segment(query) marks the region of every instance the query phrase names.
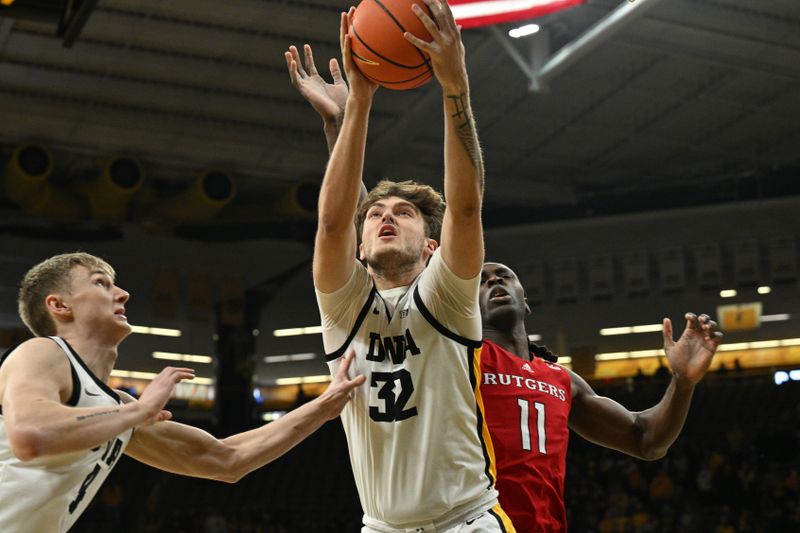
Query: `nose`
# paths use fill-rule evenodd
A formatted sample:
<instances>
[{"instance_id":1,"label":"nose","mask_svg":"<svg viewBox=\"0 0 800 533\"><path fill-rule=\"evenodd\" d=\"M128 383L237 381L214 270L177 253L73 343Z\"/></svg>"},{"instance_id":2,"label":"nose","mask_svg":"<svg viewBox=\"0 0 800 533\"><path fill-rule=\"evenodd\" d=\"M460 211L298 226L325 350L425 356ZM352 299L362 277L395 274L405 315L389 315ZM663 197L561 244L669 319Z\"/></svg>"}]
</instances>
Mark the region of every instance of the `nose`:
<instances>
[{"instance_id":1,"label":"nose","mask_svg":"<svg viewBox=\"0 0 800 533\"><path fill-rule=\"evenodd\" d=\"M502 278L494 274L490 274L486 281L487 287L491 287L496 284L501 284L502 282Z\"/></svg>"},{"instance_id":2,"label":"nose","mask_svg":"<svg viewBox=\"0 0 800 533\"><path fill-rule=\"evenodd\" d=\"M128 292L123 289L119 287L117 287L117 291L118 293L115 299L116 300L122 303L128 302L130 295Z\"/></svg>"}]
</instances>

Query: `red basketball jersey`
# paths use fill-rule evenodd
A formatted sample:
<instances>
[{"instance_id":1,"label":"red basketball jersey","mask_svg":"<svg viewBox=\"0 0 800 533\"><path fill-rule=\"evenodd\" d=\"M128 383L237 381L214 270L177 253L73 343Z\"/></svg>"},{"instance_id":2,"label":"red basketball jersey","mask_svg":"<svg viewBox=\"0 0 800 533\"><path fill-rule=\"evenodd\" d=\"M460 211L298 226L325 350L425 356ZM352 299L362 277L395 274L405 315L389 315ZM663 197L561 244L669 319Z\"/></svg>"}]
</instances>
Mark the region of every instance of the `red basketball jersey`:
<instances>
[{"instance_id":1,"label":"red basketball jersey","mask_svg":"<svg viewBox=\"0 0 800 533\"><path fill-rule=\"evenodd\" d=\"M568 420L571 403L571 378L564 368L535 357L529 362L484 339L480 357L481 372L479 392L484 407L483 412L491 437L491 443L496 463L496 483L502 508L506 511L519 533L566 532L567 526L563 494L567 448L569 435Z\"/></svg>"}]
</instances>

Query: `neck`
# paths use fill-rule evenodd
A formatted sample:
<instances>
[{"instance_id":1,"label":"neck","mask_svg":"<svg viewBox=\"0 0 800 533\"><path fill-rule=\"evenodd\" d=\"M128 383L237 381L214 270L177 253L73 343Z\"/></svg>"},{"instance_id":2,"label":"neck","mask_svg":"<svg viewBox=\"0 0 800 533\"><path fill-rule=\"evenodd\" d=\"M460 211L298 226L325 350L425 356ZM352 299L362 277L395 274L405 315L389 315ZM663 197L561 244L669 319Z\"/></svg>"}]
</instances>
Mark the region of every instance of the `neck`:
<instances>
[{"instance_id":1,"label":"neck","mask_svg":"<svg viewBox=\"0 0 800 533\"><path fill-rule=\"evenodd\" d=\"M118 354L118 342L108 342L89 336L76 334L75 332L66 332L59 335L66 340L89 368L102 382L107 383L116 361Z\"/></svg>"},{"instance_id":2,"label":"neck","mask_svg":"<svg viewBox=\"0 0 800 533\"><path fill-rule=\"evenodd\" d=\"M530 354L528 338L524 323L518 323L510 328L498 328L490 324L484 324L483 329L483 335L484 339L491 341L509 352L514 354L523 359L530 360Z\"/></svg>"},{"instance_id":3,"label":"neck","mask_svg":"<svg viewBox=\"0 0 800 533\"><path fill-rule=\"evenodd\" d=\"M368 265L368 270L372 276L378 290L384 290L411 285L424 268L424 264L421 265L417 263L403 267L390 270L386 269L375 268Z\"/></svg>"}]
</instances>

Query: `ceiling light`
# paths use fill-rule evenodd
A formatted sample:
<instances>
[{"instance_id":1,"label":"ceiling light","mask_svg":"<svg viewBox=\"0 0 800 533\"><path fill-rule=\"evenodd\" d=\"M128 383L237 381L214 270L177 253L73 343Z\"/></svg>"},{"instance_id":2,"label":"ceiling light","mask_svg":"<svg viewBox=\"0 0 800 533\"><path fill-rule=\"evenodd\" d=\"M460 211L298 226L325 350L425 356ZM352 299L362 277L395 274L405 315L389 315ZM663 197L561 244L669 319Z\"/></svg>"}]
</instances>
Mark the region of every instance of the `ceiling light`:
<instances>
[{"instance_id":1,"label":"ceiling light","mask_svg":"<svg viewBox=\"0 0 800 533\"><path fill-rule=\"evenodd\" d=\"M629 352L614 352L610 353L598 353L594 357L596 361L606 361L627 359L629 356Z\"/></svg>"},{"instance_id":2,"label":"ceiling light","mask_svg":"<svg viewBox=\"0 0 800 533\"><path fill-rule=\"evenodd\" d=\"M615 335L628 334L632 333L632 327L615 327L613 328L604 328L599 330L600 336L608 336Z\"/></svg>"},{"instance_id":3,"label":"ceiling light","mask_svg":"<svg viewBox=\"0 0 800 533\"><path fill-rule=\"evenodd\" d=\"M293 328L277 329L273 331L273 335L277 337L293 336L302 335L313 334L317 334L322 333L322 326L311 326L309 327L301 327Z\"/></svg>"},{"instance_id":4,"label":"ceiling light","mask_svg":"<svg viewBox=\"0 0 800 533\"><path fill-rule=\"evenodd\" d=\"M154 335L160 336L179 337L182 335L182 331L178 329L163 328L133 325L130 325L132 333Z\"/></svg>"},{"instance_id":5,"label":"ceiling light","mask_svg":"<svg viewBox=\"0 0 800 533\"><path fill-rule=\"evenodd\" d=\"M642 325L621 327L603 328L599 330L600 336L607 336L628 334L637 333L642 333L660 331L662 330L662 324L648 324Z\"/></svg>"},{"instance_id":6,"label":"ceiling light","mask_svg":"<svg viewBox=\"0 0 800 533\"><path fill-rule=\"evenodd\" d=\"M158 374L153 372L131 371L127 370L115 369L109 374L114 377L147 380L153 380ZM196 377L191 380L183 380L177 385L184 384L213 385L214 382L212 378Z\"/></svg>"},{"instance_id":7,"label":"ceiling light","mask_svg":"<svg viewBox=\"0 0 800 533\"><path fill-rule=\"evenodd\" d=\"M509 30L508 35L513 38L518 38L536 33L540 30L540 26L536 24L528 24L526 25Z\"/></svg>"},{"instance_id":8,"label":"ceiling light","mask_svg":"<svg viewBox=\"0 0 800 533\"><path fill-rule=\"evenodd\" d=\"M660 324L654 324L634 326L632 328L632 333L658 332L662 331L664 325Z\"/></svg>"},{"instance_id":9,"label":"ceiling light","mask_svg":"<svg viewBox=\"0 0 800 533\"><path fill-rule=\"evenodd\" d=\"M800 369L795 369L788 371L776 371L774 374L774 381L776 385L780 385L790 380L795 381L800 381Z\"/></svg>"},{"instance_id":10,"label":"ceiling light","mask_svg":"<svg viewBox=\"0 0 800 533\"><path fill-rule=\"evenodd\" d=\"M770 322L785 321L790 319L792 315L785 313L781 314L763 315L761 317L761 322Z\"/></svg>"},{"instance_id":11,"label":"ceiling light","mask_svg":"<svg viewBox=\"0 0 800 533\"><path fill-rule=\"evenodd\" d=\"M290 354L278 355L266 356L262 359L266 363L277 363L295 361L308 360L312 360L317 357L316 353L312 353L304 353Z\"/></svg>"},{"instance_id":12,"label":"ceiling light","mask_svg":"<svg viewBox=\"0 0 800 533\"><path fill-rule=\"evenodd\" d=\"M767 286L761 286L757 288L758 295L759 294L767 294L771 293L771 287Z\"/></svg>"},{"instance_id":13,"label":"ceiling light","mask_svg":"<svg viewBox=\"0 0 800 533\"><path fill-rule=\"evenodd\" d=\"M758 341L750 343L750 349L755 349L774 348L780 346L780 340L768 340L766 341Z\"/></svg>"},{"instance_id":14,"label":"ceiling light","mask_svg":"<svg viewBox=\"0 0 800 533\"><path fill-rule=\"evenodd\" d=\"M180 361L200 363L209 364L213 362L213 357L205 355L185 354L160 351L154 351L151 356L156 359Z\"/></svg>"},{"instance_id":15,"label":"ceiling light","mask_svg":"<svg viewBox=\"0 0 800 533\"><path fill-rule=\"evenodd\" d=\"M738 292L734 289L728 289L724 290L721 290L719 294L721 298L728 298L737 296Z\"/></svg>"},{"instance_id":16,"label":"ceiling light","mask_svg":"<svg viewBox=\"0 0 800 533\"><path fill-rule=\"evenodd\" d=\"M537 342L541 340L542 338L543 337L539 334L529 334L528 337L529 342Z\"/></svg>"},{"instance_id":17,"label":"ceiling light","mask_svg":"<svg viewBox=\"0 0 800 533\"><path fill-rule=\"evenodd\" d=\"M311 376L304 376L284 378L279 378L275 380L275 385L293 385L311 383L320 383L327 382L331 380L331 375L313 375Z\"/></svg>"}]
</instances>

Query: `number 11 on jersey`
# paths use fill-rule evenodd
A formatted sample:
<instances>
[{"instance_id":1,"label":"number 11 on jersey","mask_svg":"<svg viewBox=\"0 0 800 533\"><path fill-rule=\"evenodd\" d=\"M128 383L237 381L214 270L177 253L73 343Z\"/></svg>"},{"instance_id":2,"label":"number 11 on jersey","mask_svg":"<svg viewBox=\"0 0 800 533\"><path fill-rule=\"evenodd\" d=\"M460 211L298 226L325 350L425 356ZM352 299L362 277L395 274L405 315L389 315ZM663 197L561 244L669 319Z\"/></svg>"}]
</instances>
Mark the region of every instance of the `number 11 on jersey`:
<instances>
[{"instance_id":1,"label":"number 11 on jersey","mask_svg":"<svg viewBox=\"0 0 800 533\"><path fill-rule=\"evenodd\" d=\"M531 451L530 418L530 414L529 403L526 399L518 398L517 402L520 409L520 424L522 449L526 451ZM543 403L537 402L532 402L536 412L536 428L538 440L538 451L543 454L547 454L546 445L545 420L545 407Z\"/></svg>"}]
</instances>

